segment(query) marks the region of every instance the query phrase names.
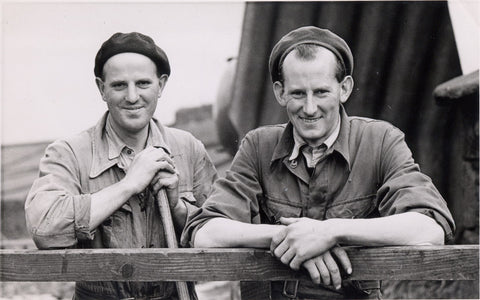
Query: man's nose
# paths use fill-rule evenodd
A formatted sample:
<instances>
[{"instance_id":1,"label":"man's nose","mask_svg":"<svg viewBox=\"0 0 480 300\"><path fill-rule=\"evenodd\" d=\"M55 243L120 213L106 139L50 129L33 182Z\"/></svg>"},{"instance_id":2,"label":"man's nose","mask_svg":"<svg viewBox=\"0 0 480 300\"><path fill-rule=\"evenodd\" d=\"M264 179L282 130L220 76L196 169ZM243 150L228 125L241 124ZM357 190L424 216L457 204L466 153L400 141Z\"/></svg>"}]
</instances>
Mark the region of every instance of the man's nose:
<instances>
[{"instance_id":1,"label":"man's nose","mask_svg":"<svg viewBox=\"0 0 480 300\"><path fill-rule=\"evenodd\" d=\"M125 100L129 102L134 103L139 100L139 94L138 94L136 86L129 86L127 92L127 96L126 94Z\"/></svg>"},{"instance_id":2,"label":"man's nose","mask_svg":"<svg viewBox=\"0 0 480 300\"><path fill-rule=\"evenodd\" d=\"M303 106L303 110L306 115L314 115L316 111L316 106L313 98L313 94L309 93L306 96L306 100Z\"/></svg>"}]
</instances>

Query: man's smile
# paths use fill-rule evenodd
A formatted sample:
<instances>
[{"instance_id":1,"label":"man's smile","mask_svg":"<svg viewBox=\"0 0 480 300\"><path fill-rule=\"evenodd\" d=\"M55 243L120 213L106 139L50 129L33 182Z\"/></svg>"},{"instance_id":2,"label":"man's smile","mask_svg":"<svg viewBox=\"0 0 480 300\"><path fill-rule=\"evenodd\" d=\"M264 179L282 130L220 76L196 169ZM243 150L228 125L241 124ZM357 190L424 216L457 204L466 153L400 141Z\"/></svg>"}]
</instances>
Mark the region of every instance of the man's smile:
<instances>
[{"instance_id":1,"label":"man's smile","mask_svg":"<svg viewBox=\"0 0 480 300\"><path fill-rule=\"evenodd\" d=\"M300 117L299 115L299 119L305 122L306 123L314 123L321 119L323 117L319 116L321 117Z\"/></svg>"},{"instance_id":2,"label":"man's smile","mask_svg":"<svg viewBox=\"0 0 480 300\"><path fill-rule=\"evenodd\" d=\"M123 109L131 111L137 111L141 109L142 108L144 107L142 106L126 106L128 107L123 107Z\"/></svg>"}]
</instances>

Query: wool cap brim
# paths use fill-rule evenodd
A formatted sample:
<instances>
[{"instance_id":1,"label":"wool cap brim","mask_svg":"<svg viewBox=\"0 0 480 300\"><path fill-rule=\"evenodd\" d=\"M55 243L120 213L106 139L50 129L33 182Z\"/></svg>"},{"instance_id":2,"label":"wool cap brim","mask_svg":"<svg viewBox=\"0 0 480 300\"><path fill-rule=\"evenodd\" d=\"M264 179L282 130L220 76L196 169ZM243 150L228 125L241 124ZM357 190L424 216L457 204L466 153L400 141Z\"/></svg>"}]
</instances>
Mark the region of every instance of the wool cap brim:
<instances>
[{"instance_id":1,"label":"wool cap brim","mask_svg":"<svg viewBox=\"0 0 480 300\"><path fill-rule=\"evenodd\" d=\"M326 48L333 52L343 66L346 72L346 75L352 75L353 71L353 55L347 43L340 37L327 29L323 29L313 26L306 26L293 30L282 37L274 47L269 58L269 68L272 82L280 81L280 67L288 53L292 51L297 46L301 44L315 44Z\"/></svg>"},{"instance_id":2,"label":"wool cap brim","mask_svg":"<svg viewBox=\"0 0 480 300\"><path fill-rule=\"evenodd\" d=\"M150 58L155 64L159 73L162 74L170 75L170 67L168 59L164 51L156 45L152 38L143 34L137 32L123 33L118 32L112 35L108 40L103 43L96 56L95 60L94 73L96 77L102 77L102 74L104 65L108 59L117 54L129 52L141 54Z\"/></svg>"}]
</instances>

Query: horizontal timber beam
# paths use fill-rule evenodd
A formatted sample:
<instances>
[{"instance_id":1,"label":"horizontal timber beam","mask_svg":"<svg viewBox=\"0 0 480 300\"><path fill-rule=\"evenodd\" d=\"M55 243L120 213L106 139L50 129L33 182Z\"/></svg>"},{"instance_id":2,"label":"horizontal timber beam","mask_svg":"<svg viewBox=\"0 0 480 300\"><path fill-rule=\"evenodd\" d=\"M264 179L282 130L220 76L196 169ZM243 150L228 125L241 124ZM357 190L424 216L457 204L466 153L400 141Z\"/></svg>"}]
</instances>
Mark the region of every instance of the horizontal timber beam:
<instances>
[{"instance_id":1,"label":"horizontal timber beam","mask_svg":"<svg viewBox=\"0 0 480 300\"><path fill-rule=\"evenodd\" d=\"M235 249L210 248L174 249L77 249L55 250L0 250L0 281L98 281L102 280L115 281L265 281L295 279L309 279L304 271L295 272L271 256L269 251L249 248ZM455 245L453 246L413 246L391 247L347 247L346 249L353 266L353 274L347 278L354 280L475 280L479 278L479 245Z\"/></svg>"}]
</instances>

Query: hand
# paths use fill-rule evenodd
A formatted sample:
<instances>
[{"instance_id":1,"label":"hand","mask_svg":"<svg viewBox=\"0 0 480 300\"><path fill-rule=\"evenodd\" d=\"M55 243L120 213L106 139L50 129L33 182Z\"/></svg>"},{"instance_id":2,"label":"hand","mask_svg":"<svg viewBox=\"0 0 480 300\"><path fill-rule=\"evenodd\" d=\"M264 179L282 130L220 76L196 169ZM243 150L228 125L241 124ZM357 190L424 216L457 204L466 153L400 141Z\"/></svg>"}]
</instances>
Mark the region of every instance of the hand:
<instances>
[{"instance_id":1,"label":"hand","mask_svg":"<svg viewBox=\"0 0 480 300\"><path fill-rule=\"evenodd\" d=\"M344 271L348 274L352 274L352 267L349 259L344 249L340 247L336 246L329 251L327 251L321 255L310 259L304 262L302 266L308 271L313 282L317 284L331 285L337 289L337 290L341 288L341 284L342 280L340 270L337 264L338 260ZM333 258L332 253L337 259L337 261Z\"/></svg>"},{"instance_id":2,"label":"hand","mask_svg":"<svg viewBox=\"0 0 480 300\"><path fill-rule=\"evenodd\" d=\"M334 229L330 227L328 221L320 221L308 218L285 218L283 217L279 219L282 225L287 225L282 231L273 236L270 248L271 252L285 264L290 266L293 270L298 270L303 263L307 260L322 254L337 244L336 238L334 234Z\"/></svg>"},{"instance_id":3,"label":"hand","mask_svg":"<svg viewBox=\"0 0 480 300\"><path fill-rule=\"evenodd\" d=\"M175 173L175 170L173 161L163 149L159 148L155 148L150 146L137 154L130 165L125 177L122 181L130 186L133 194L141 193L152 181L156 174L160 171Z\"/></svg>"},{"instance_id":4,"label":"hand","mask_svg":"<svg viewBox=\"0 0 480 300\"><path fill-rule=\"evenodd\" d=\"M179 202L178 191L178 184L179 180L177 170L173 173L166 171L159 171L151 181L152 190L155 196L161 190L159 189L165 188L169 202L170 208L173 209L177 206Z\"/></svg>"}]
</instances>

